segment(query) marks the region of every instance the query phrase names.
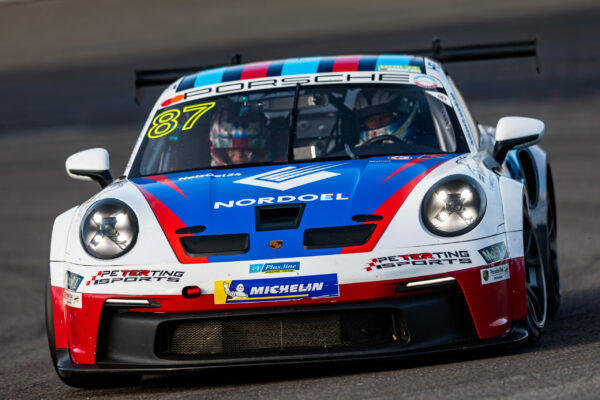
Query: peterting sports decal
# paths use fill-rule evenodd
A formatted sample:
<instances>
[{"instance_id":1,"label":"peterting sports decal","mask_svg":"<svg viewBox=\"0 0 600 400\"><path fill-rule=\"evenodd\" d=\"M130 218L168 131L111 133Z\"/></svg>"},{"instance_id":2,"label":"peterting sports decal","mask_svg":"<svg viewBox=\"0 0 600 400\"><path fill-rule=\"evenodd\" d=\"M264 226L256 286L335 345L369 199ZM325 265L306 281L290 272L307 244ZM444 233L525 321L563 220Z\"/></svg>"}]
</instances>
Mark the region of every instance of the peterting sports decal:
<instances>
[{"instance_id":1,"label":"peterting sports decal","mask_svg":"<svg viewBox=\"0 0 600 400\"><path fill-rule=\"evenodd\" d=\"M507 249L504 242L500 242L495 244L491 245L479 250L479 252L486 262L487 264L491 264L498 261L504 260L508 258L508 254Z\"/></svg>"},{"instance_id":2,"label":"peterting sports decal","mask_svg":"<svg viewBox=\"0 0 600 400\"><path fill-rule=\"evenodd\" d=\"M339 296L337 274L264 279L215 281L214 296L215 304L226 304L292 300L296 300L308 298L320 298L335 297Z\"/></svg>"},{"instance_id":3,"label":"peterting sports decal","mask_svg":"<svg viewBox=\"0 0 600 400\"><path fill-rule=\"evenodd\" d=\"M508 264L504 264L499 266L483 269L480 270L481 277L481 281L482 285L484 285L501 281L506 280L510 278L510 272Z\"/></svg>"},{"instance_id":4,"label":"peterting sports decal","mask_svg":"<svg viewBox=\"0 0 600 400\"><path fill-rule=\"evenodd\" d=\"M86 286L119 283L150 282L179 282L184 275L185 271L167 270L152 270L130 269L124 269L122 270L105 270L99 271L86 282Z\"/></svg>"},{"instance_id":5,"label":"peterting sports decal","mask_svg":"<svg viewBox=\"0 0 600 400\"><path fill-rule=\"evenodd\" d=\"M472 263L469 252L466 250L461 250L457 251L436 252L426 253L419 253L382 257L371 259L366 268L366 271L376 270L387 268L409 266L442 265L468 264Z\"/></svg>"},{"instance_id":6,"label":"peterting sports decal","mask_svg":"<svg viewBox=\"0 0 600 400\"><path fill-rule=\"evenodd\" d=\"M274 263L254 264L250 265L249 270L250 273L270 273L293 272L300 270L300 262L280 262L278 263Z\"/></svg>"},{"instance_id":7,"label":"peterting sports decal","mask_svg":"<svg viewBox=\"0 0 600 400\"><path fill-rule=\"evenodd\" d=\"M318 164L301 167L290 166L234 181L237 183L268 188L283 191L293 188L340 175L339 173L330 172L324 170L333 168L343 164L334 164L322 165Z\"/></svg>"}]
</instances>

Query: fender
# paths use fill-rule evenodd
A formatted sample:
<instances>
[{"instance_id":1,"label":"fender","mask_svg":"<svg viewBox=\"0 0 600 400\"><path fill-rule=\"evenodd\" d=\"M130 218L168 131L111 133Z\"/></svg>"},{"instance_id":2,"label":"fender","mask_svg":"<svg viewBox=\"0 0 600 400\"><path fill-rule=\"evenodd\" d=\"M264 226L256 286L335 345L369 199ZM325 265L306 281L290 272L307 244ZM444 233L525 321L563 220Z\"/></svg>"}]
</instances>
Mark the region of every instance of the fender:
<instances>
[{"instance_id":1,"label":"fender","mask_svg":"<svg viewBox=\"0 0 600 400\"><path fill-rule=\"evenodd\" d=\"M55 219L52 232L51 243L49 272L51 297L52 317L54 333L54 340L55 348L59 349L68 347L68 342L65 317L65 308L63 299L64 295L64 278L65 272L64 263L70 227L78 207L74 207L69 210L64 212Z\"/></svg>"}]
</instances>

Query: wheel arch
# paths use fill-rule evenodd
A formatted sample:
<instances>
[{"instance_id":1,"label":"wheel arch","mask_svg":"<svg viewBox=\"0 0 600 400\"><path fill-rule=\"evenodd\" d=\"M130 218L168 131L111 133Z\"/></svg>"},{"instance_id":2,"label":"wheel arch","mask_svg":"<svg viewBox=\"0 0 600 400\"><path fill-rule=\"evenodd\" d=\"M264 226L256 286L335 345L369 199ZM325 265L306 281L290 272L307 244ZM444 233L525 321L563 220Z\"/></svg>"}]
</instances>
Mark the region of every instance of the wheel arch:
<instances>
[{"instance_id":1,"label":"wheel arch","mask_svg":"<svg viewBox=\"0 0 600 400\"><path fill-rule=\"evenodd\" d=\"M52 358L55 362L55 349L61 349L68 348L68 342L65 315L64 296L65 265L64 263L69 232L77 207L74 207L60 215L55 219L52 231L50 251L50 260L48 268L48 276L46 285L45 308L47 331Z\"/></svg>"}]
</instances>

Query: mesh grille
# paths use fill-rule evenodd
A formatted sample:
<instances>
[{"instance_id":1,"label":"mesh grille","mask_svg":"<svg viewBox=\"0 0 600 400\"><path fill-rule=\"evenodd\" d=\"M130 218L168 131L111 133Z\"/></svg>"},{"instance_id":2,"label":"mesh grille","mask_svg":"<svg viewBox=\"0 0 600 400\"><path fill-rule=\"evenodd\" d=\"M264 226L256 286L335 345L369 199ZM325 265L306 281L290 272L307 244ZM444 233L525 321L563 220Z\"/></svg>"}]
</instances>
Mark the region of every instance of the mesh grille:
<instances>
[{"instance_id":1,"label":"mesh grille","mask_svg":"<svg viewBox=\"0 0 600 400\"><path fill-rule=\"evenodd\" d=\"M361 310L359 311L327 312L270 316L261 316L209 319L165 323L159 330L156 349L157 354L162 357L177 356L208 356L218 354L235 354L265 351L275 352L338 347L383 345L407 342L406 330L399 326L397 317L392 310Z\"/></svg>"}]
</instances>

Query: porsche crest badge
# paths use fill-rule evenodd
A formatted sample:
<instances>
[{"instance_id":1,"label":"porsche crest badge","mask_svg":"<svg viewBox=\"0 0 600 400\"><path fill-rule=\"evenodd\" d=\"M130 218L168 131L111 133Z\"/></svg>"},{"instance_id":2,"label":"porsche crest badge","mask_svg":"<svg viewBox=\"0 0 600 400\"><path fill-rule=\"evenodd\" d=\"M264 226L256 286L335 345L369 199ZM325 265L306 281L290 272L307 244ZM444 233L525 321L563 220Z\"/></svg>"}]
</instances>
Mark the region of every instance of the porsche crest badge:
<instances>
[{"instance_id":1,"label":"porsche crest badge","mask_svg":"<svg viewBox=\"0 0 600 400\"><path fill-rule=\"evenodd\" d=\"M269 242L269 247L273 249L278 249L282 247L283 241L281 240L273 240Z\"/></svg>"}]
</instances>

